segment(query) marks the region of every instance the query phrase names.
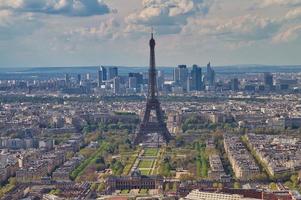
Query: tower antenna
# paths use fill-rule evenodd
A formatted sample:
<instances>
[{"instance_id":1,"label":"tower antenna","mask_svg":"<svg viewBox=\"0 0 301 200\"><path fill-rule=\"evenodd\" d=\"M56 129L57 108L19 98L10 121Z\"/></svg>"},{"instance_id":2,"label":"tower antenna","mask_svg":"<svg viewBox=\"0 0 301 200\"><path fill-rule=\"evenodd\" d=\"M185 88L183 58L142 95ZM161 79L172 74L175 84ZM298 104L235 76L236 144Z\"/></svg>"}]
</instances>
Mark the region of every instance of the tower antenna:
<instances>
[{"instance_id":1,"label":"tower antenna","mask_svg":"<svg viewBox=\"0 0 301 200\"><path fill-rule=\"evenodd\" d=\"M151 38L153 38L154 30L152 25L151 30Z\"/></svg>"}]
</instances>

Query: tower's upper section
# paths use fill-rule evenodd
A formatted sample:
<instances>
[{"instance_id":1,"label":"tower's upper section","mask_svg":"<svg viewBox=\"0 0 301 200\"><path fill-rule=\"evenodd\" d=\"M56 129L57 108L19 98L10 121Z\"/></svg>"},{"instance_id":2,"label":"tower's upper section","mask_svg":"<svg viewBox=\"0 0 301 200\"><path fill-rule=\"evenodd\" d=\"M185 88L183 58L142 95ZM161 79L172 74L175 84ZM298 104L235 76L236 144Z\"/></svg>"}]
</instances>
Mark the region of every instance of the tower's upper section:
<instances>
[{"instance_id":1,"label":"tower's upper section","mask_svg":"<svg viewBox=\"0 0 301 200\"><path fill-rule=\"evenodd\" d=\"M155 41L153 37L153 33L151 33L151 38L149 43L150 45L150 47L155 47L155 43L156 45Z\"/></svg>"},{"instance_id":2,"label":"tower's upper section","mask_svg":"<svg viewBox=\"0 0 301 200\"><path fill-rule=\"evenodd\" d=\"M151 99L155 99L156 97L156 72L155 55L155 41L153 37L153 32L151 35L150 43L149 41L150 49L150 60L149 77L149 88L148 95Z\"/></svg>"}]
</instances>

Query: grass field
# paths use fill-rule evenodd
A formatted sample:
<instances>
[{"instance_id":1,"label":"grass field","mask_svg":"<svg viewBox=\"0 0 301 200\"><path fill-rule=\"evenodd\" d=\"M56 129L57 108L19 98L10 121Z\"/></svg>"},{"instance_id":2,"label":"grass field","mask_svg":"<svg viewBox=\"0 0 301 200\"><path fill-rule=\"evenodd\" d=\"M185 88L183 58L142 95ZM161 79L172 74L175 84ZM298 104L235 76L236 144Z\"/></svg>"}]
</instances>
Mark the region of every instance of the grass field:
<instances>
[{"instance_id":1,"label":"grass field","mask_svg":"<svg viewBox=\"0 0 301 200\"><path fill-rule=\"evenodd\" d=\"M141 160L138 165L138 168L152 168L152 167L154 160Z\"/></svg>"},{"instance_id":2,"label":"grass field","mask_svg":"<svg viewBox=\"0 0 301 200\"><path fill-rule=\"evenodd\" d=\"M121 194L128 194L129 192L129 190L123 190L122 189Z\"/></svg>"},{"instance_id":3,"label":"grass field","mask_svg":"<svg viewBox=\"0 0 301 200\"><path fill-rule=\"evenodd\" d=\"M157 156L158 152L158 149L156 148L146 148L144 152L143 156Z\"/></svg>"},{"instance_id":4,"label":"grass field","mask_svg":"<svg viewBox=\"0 0 301 200\"><path fill-rule=\"evenodd\" d=\"M140 189L139 194L148 194L148 189Z\"/></svg>"},{"instance_id":5,"label":"grass field","mask_svg":"<svg viewBox=\"0 0 301 200\"><path fill-rule=\"evenodd\" d=\"M70 177L73 181L74 180L81 175L88 166L94 163L95 163L97 158L101 157L101 156L106 149L108 145L106 142L103 142L100 146L95 152L82 162L81 163L78 167L71 172Z\"/></svg>"},{"instance_id":6,"label":"grass field","mask_svg":"<svg viewBox=\"0 0 301 200\"><path fill-rule=\"evenodd\" d=\"M123 175L128 175L133 165L137 158L137 156L138 155L134 154L127 159L129 160L126 160L126 164L124 169L123 171Z\"/></svg>"},{"instance_id":7,"label":"grass field","mask_svg":"<svg viewBox=\"0 0 301 200\"><path fill-rule=\"evenodd\" d=\"M144 170L140 170L142 175L146 175L144 176L150 175L150 171L152 170L148 169L142 169Z\"/></svg>"}]
</instances>

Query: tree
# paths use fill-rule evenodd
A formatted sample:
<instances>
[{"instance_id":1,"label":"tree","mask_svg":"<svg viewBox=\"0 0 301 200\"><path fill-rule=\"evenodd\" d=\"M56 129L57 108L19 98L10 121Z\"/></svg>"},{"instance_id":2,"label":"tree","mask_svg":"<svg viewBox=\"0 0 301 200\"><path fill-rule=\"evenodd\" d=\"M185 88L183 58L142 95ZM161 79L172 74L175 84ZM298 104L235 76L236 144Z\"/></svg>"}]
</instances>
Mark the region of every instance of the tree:
<instances>
[{"instance_id":1,"label":"tree","mask_svg":"<svg viewBox=\"0 0 301 200\"><path fill-rule=\"evenodd\" d=\"M171 171L172 167L170 163L170 158L166 157L166 159L165 157L159 168L159 170L160 174L166 177L172 176L171 175Z\"/></svg>"},{"instance_id":2,"label":"tree","mask_svg":"<svg viewBox=\"0 0 301 200\"><path fill-rule=\"evenodd\" d=\"M86 125L83 129L84 134L85 133L88 133L92 131L91 128L91 126L90 125Z\"/></svg>"},{"instance_id":3,"label":"tree","mask_svg":"<svg viewBox=\"0 0 301 200\"><path fill-rule=\"evenodd\" d=\"M98 124L98 129L102 131L107 131L107 125L101 122Z\"/></svg>"},{"instance_id":4,"label":"tree","mask_svg":"<svg viewBox=\"0 0 301 200\"><path fill-rule=\"evenodd\" d=\"M177 183L175 181L173 184L173 188L172 189L173 191L177 191Z\"/></svg>"},{"instance_id":5,"label":"tree","mask_svg":"<svg viewBox=\"0 0 301 200\"><path fill-rule=\"evenodd\" d=\"M286 181L284 184L287 188L292 189L293 188L292 183L291 181Z\"/></svg>"},{"instance_id":6,"label":"tree","mask_svg":"<svg viewBox=\"0 0 301 200\"><path fill-rule=\"evenodd\" d=\"M105 164L105 161L103 156L99 156L101 157L96 158L95 163L98 164Z\"/></svg>"},{"instance_id":7,"label":"tree","mask_svg":"<svg viewBox=\"0 0 301 200\"><path fill-rule=\"evenodd\" d=\"M180 176L180 180L183 181L189 181L187 180L191 181L196 179L195 178L193 175L189 174L181 174Z\"/></svg>"},{"instance_id":8,"label":"tree","mask_svg":"<svg viewBox=\"0 0 301 200\"><path fill-rule=\"evenodd\" d=\"M7 184L2 187L0 187L0 198L3 197L3 196L14 188L15 188L16 184L17 184L16 179L17 178L12 177L10 179L9 177L8 183L9 184Z\"/></svg>"},{"instance_id":9,"label":"tree","mask_svg":"<svg viewBox=\"0 0 301 200\"><path fill-rule=\"evenodd\" d=\"M277 190L278 189L276 183L272 182L269 184L269 188L272 190Z\"/></svg>"},{"instance_id":10,"label":"tree","mask_svg":"<svg viewBox=\"0 0 301 200\"><path fill-rule=\"evenodd\" d=\"M104 182L101 182L98 187L98 189L97 187L98 192L103 192L105 190L105 186Z\"/></svg>"},{"instance_id":11,"label":"tree","mask_svg":"<svg viewBox=\"0 0 301 200\"><path fill-rule=\"evenodd\" d=\"M179 135L177 135L175 140L176 146L176 147L180 147L184 145L185 143L183 136Z\"/></svg>"},{"instance_id":12,"label":"tree","mask_svg":"<svg viewBox=\"0 0 301 200\"><path fill-rule=\"evenodd\" d=\"M111 163L110 167L115 175L121 175L124 168L124 166L121 162L116 160L117 159L113 159Z\"/></svg>"},{"instance_id":13,"label":"tree","mask_svg":"<svg viewBox=\"0 0 301 200\"><path fill-rule=\"evenodd\" d=\"M294 175L291 176L290 179L292 183L292 185L295 189L298 185L298 176L294 174Z\"/></svg>"},{"instance_id":14,"label":"tree","mask_svg":"<svg viewBox=\"0 0 301 200\"><path fill-rule=\"evenodd\" d=\"M93 192L94 191L96 190L98 186L97 187L97 183L92 183L90 188Z\"/></svg>"},{"instance_id":15,"label":"tree","mask_svg":"<svg viewBox=\"0 0 301 200\"><path fill-rule=\"evenodd\" d=\"M165 191L169 191L170 190L169 183L166 183L165 186Z\"/></svg>"},{"instance_id":16,"label":"tree","mask_svg":"<svg viewBox=\"0 0 301 200\"><path fill-rule=\"evenodd\" d=\"M234 189L240 189L241 188L241 184L239 182L235 182L234 185Z\"/></svg>"},{"instance_id":17,"label":"tree","mask_svg":"<svg viewBox=\"0 0 301 200\"><path fill-rule=\"evenodd\" d=\"M61 194L61 190L59 189L53 189L55 190L51 190L50 193L50 194L54 195L58 195Z\"/></svg>"}]
</instances>

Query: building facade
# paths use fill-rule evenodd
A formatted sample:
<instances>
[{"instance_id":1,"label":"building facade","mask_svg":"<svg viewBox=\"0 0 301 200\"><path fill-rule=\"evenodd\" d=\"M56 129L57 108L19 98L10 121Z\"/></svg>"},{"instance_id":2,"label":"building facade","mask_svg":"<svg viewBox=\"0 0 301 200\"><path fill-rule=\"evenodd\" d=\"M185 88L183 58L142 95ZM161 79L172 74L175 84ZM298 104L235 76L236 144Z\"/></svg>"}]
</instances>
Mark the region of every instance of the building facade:
<instances>
[{"instance_id":1,"label":"building facade","mask_svg":"<svg viewBox=\"0 0 301 200\"><path fill-rule=\"evenodd\" d=\"M117 190L121 190L142 189L162 189L163 183L163 177L159 176L145 176L140 174L142 173L138 170L134 170L131 176L110 176L106 179L105 183L106 187L106 191L108 194L112 193Z\"/></svg>"}]
</instances>

